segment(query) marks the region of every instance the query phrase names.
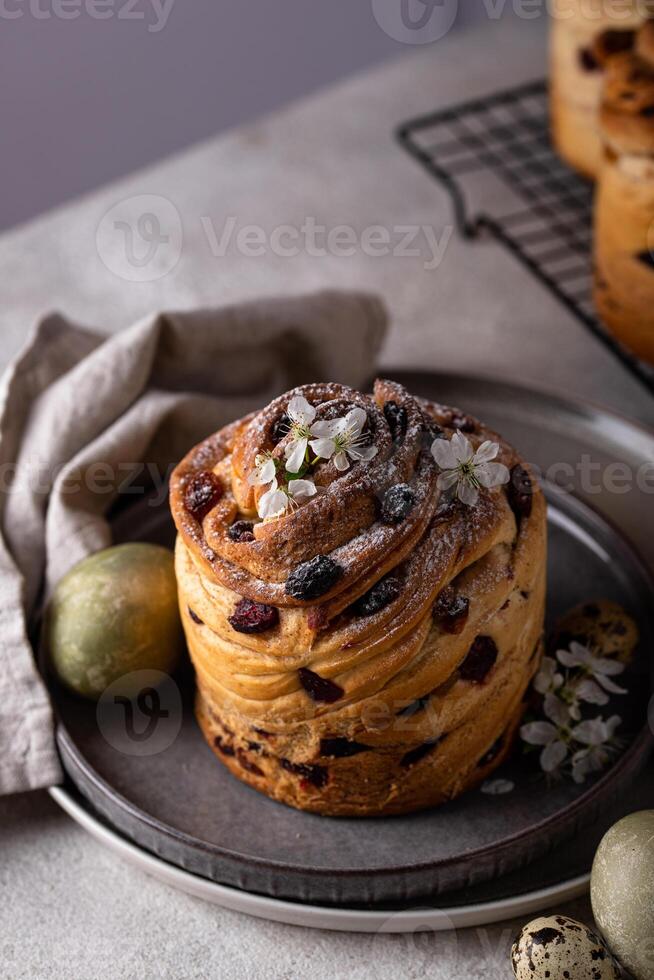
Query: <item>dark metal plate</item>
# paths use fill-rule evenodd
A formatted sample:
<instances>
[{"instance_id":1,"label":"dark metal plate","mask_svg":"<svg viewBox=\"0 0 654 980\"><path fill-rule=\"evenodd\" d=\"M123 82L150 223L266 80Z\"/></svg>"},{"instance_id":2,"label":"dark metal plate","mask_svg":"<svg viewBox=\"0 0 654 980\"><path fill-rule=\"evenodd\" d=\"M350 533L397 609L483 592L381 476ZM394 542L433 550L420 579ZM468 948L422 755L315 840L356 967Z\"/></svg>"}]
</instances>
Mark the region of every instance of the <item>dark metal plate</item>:
<instances>
[{"instance_id":1,"label":"dark metal plate","mask_svg":"<svg viewBox=\"0 0 654 980\"><path fill-rule=\"evenodd\" d=\"M167 713L152 739L134 742L126 735L124 707L101 704L99 709L52 686L59 717L57 738L67 774L100 814L129 838L169 861L218 882L277 897L322 904L394 907L448 892L448 904L475 902L542 886L586 870L590 848L562 846L552 860L536 860L585 826L584 846L596 841L615 818L630 809L627 788L646 762L653 740L646 722L651 689L652 587L645 567L617 529L647 529L652 497L637 488L627 494L588 493L595 511L567 493L550 489L548 620L589 597L608 597L622 603L640 622L642 640L630 696L619 700L626 748L612 768L581 788L564 782L550 789L527 761L516 759L501 772L516 783L515 791L495 798L475 791L439 809L409 816L381 819L329 819L297 812L264 797L234 779L215 759L199 733L189 705L193 679L187 669L162 689L161 706ZM547 469L554 462L578 462L584 454L637 467L654 458L654 436L607 413L506 385L472 379L394 373L413 390L469 410L503 432L534 462ZM116 539L173 540L168 516L142 503L116 517ZM150 705L145 703L143 718L134 717L134 730L144 727ZM518 870L534 860L528 876Z\"/></svg>"}]
</instances>

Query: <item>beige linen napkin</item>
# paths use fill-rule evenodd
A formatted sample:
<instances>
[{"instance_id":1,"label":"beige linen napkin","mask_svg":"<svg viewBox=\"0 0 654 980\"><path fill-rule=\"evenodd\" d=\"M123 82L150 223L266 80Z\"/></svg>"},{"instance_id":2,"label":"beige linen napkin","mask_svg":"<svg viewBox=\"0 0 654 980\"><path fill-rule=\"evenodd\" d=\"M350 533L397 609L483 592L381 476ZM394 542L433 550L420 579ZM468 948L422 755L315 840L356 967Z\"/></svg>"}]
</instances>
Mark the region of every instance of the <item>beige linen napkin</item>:
<instances>
[{"instance_id":1,"label":"beige linen napkin","mask_svg":"<svg viewBox=\"0 0 654 980\"><path fill-rule=\"evenodd\" d=\"M165 473L190 447L210 432L295 385L318 380L333 380L357 386L371 376L386 327L385 307L373 296L353 293L325 292L288 299L271 299L220 309L150 317L108 339L74 325L56 314L44 320L3 378L0 394L0 626L0 794L52 785L61 779L48 696L36 668L27 629L54 584L83 556L111 544L111 530L104 516L130 473L141 463Z\"/></svg>"}]
</instances>

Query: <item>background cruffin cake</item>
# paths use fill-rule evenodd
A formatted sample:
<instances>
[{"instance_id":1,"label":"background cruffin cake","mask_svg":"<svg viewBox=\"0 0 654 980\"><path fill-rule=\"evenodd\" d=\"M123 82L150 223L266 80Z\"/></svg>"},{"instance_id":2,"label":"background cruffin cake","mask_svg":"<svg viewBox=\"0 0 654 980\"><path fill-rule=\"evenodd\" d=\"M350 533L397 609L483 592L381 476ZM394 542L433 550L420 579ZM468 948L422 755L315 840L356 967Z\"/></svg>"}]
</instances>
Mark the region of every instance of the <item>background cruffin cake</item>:
<instances>
[{"instance_id":1,"label":"background cruffin cake","mask_svg":"<svg viewBox=\"0 0 654 980\"><path fill-rule=\"evenodd\" d=\"M192 450L173 472L170 504L178 531L176 561L182 617L197 679L196 715L207 742L234 775L272 798L318 814L363 816L399 813L436 805L458 795L485 779L508 756L523 713L527 690L541 659L546 569L546 509L542 491L514 450L473 418L456 410L411 397L400 385L381 380L369 396L336 384L310 384L285 394L260 411L223 428ZM330 431L328 423L343 417L359 419L352 455L315 460L309 447L304 456L311 473L290 473L291 479L311 478L312 494L291 499L282 514L261 521L262 497L289 478L285 463L296 458L299 430L288 414L293 398L310 406L314 431ZM498 454L493 465L507 473L506 485L485 487L475 477L474 452L481 461ZM441 463L455 447L467 447L459 472L444 473ZM275 478L267 486L256 474Z\"/></svg>"}]
</instances>

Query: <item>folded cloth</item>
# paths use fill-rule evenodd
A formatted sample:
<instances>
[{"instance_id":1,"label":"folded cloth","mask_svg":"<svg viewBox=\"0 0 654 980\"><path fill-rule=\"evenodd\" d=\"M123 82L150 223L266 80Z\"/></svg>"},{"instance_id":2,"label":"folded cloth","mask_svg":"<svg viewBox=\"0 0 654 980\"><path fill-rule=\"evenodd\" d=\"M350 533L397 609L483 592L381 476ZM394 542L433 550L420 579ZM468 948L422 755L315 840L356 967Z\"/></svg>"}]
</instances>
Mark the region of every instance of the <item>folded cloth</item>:
<instances>
[{"instance_id":1,"label":"folded cloth","mask_svg":"<svg viewBox=\"0 0 654 980\"><path fill-rule=\"evenodd\" d=\"M4 374L0 396L0 468L3 492L0 504L0 794L52 785L62 778L53 735L53 719L47 692L36 667L27 632L59 578L85 556L111 544L111 530L105 515L132 472L146 464L148 472L166 473L192 445L216 429L296 385L312 381L334 380L356 387L370 378L386 327L386 310L376 297L359 293L324 292L287 299L268 299L220 309L152 316L107 339L53 314L39 324L26 347Z\"/></svg>"}]
</instances>

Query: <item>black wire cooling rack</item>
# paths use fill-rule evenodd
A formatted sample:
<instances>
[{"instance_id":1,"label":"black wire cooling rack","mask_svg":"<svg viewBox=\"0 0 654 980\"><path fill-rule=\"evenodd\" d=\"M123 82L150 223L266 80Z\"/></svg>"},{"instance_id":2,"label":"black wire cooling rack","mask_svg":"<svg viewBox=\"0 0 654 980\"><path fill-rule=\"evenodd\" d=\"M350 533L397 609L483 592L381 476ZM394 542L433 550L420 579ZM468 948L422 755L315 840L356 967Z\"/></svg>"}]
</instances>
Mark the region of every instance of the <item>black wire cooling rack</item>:
<instances>
[{"instance_id":1,"label":"black wire cooling rack","mask_svg":"<svg viewBox=\"0 0 654 980\"><path fill-rule=\"evenodd\" d=\"M453 202L456 222L462 235L472 239L487 231L499 240L654 394L654 370L636 358L607 332L595 315L592 299L592 184L576 174L559 157L550 143L547 82L538 81L411 120L398 127L397 135L401 145L450 191ZM509 189L512 202L500 213L469 213L468 192L475 175L489 170Z\"/></svg>"}]
</instances>

